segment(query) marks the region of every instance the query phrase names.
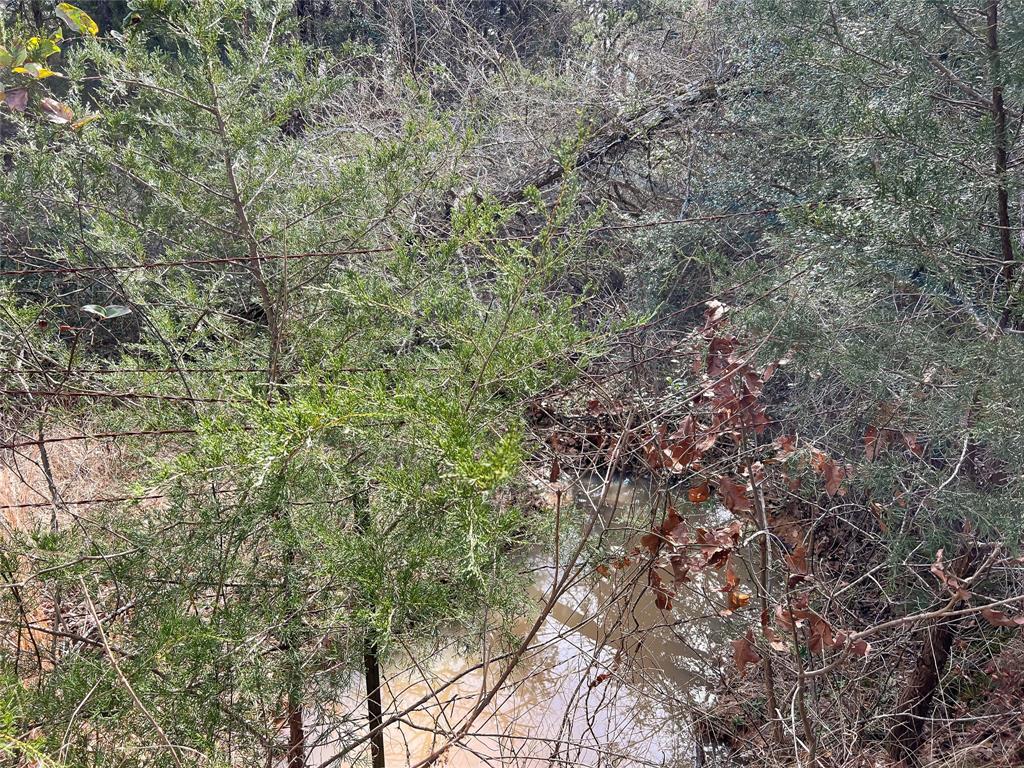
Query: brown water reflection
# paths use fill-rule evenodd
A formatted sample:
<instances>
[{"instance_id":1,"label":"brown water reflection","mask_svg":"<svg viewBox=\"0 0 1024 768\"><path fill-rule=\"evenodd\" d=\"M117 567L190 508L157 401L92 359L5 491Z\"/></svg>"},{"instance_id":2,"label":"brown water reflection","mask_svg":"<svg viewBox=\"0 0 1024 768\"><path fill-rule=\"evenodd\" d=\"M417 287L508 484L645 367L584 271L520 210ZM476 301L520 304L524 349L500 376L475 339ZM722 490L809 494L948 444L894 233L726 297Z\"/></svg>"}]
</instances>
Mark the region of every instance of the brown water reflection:
<instances>
[{"instance_id":1,"label":"brown water reflection","mask_svg":"<svg viewBox=\"0 0 1024 768\"><path fill-rule=\"evenodd\" d=\"M634 583L636 573L629 568L605 578L583 580L565 594L542 627L534 649L467 736L440 764L457 768L488 766L692 766L694 750L689 726L692 712L706 705L718 674L719 642L724 630L715 612L722 602L717 583L696 582L669 612L658 610L648 589ZM502 669L500 661L470 672L385 731L387 766L408 766L429 755L475 706L481 693ZM482 660L479 656L450 647L431 658L410 662L404 670L388 670L385 713L401 711ZM631 523L641 530L648 525L657 501L648 489L625 481L608 496L611 501L601 513L607 535L626 537ZM317 766L338 753L339 747L365 733L365 720L347 733L333 725L328 735L322 728L309 765ZM537 566L533 591L540 605L551 581L551 568ZM361 714L362 699L358 690L321 723L346 713ZM352 765L369 760L365 745L337 764ZM578 503L590 503L586 495L596 491L585 486Z\"/></svg>"}]
</instances>

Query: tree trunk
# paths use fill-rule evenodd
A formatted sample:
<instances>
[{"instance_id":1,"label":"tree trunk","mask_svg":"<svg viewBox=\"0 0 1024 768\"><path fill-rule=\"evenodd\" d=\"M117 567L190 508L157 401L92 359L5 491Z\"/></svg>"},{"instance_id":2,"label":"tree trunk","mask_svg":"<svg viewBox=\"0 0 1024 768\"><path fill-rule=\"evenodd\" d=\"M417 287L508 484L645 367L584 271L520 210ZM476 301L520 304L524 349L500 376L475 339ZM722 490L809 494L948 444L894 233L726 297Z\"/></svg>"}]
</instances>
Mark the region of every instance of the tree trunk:
<instances>
[{"instance_id":1,"label":"tree trunk","mask_svg":"<svg viewBox=\"0 0 1024 768\"><path fill-rule=\"evenodd\" d=\"M947 662L955 633L953 623L936 623L926 631L924 643L911 674L899 699L898 712L890 736L889 755L902 766L915 766L917 753L922 741L924 724L931 709L931 705Z\"/></svg>"},{"instance_id":2,"label":"tree trunk","mask_svg":"<svg viewBox=\"0 0 1024 768\"><path fill-rule=\"evenodd\" d=\"M299 36L302 43L311 44L315 36L315 14L316 10L314 4L315 0L296 0L294 7L294 11L298 22Z\"/></svg>"},{"instance_id":3,"label":"tree trunk","mask_svg":"<svg viewBox=\"0 0 1024 768\"><path fill-rule=\"evenodd\" d=\"M998 30L998 20L999 0L986 0L985 10L987 31L986 38L988 51L989 77L991 81L991 115L993 122L994 172L996 183L996 213L1003 285L1006 292L1005 301L1000 318L1000 327L1005 329L1011 318L1015 264L1011 237L1006 178L1008 160L1006 111L1004 105Z\"/></svg>"},{"instance_id":4,"label":"tree trunk","mask_svg":"<svg viewBox=\"0 0 1024 768\"><path fill-rule=\"evenodd\" d=\"M289 729L288 750L288 768L305 768L305 738L303 716L303 708L300 700L296 698L293 694L289 694L288 701L288 725Z\"/></svg>"},{"instance_id":5,"label":"tree trunk","mask_svg":"<svg viewBox=\"0 0 1024 768\"><path fill-rule=\"evenodd\" d=\"M946 668L959 620L939 618L927 628L921 649L899 698L887 747L889 755L900 767L907 768L918 764L917 755L925 734L924 729L931 711L933 701ZM959 580L968 577L975 572L978 565L978 550L972 544L964 543L960 548L960 552L950 565L950 570Z\"/></svg>"},{"instance_id":6,"label":"tree trunk","mask_svg":"<svg viewBox=\"0 0 1024 768\"><path fill-rule=\"evenodd\" d=\"M385 768L385 764L379 650L373 638L368 634L364 641L364 668L368 722L371 748L372 768ZM353 500L358 528L361 533L365 535L370 531L369 491L362 491L354 495Z\"/></svg>"},{"instance_id":7,"label":"tree trunk","mask_svg":"<svg viewBox=\"0 0 1024 768\"><path fill-rule=\"evenodd\" d=\"M367 638L364 647L364 667L366 683L368 722L370 737L372 761L372 768L385 768L385 761L383 727L380 670L380 666L376 645L372 639Z\"/></svg>"},{"instance_id":8,"label":"tree trunk","mask_svg":"<svg viewBox=\"0 0 1024 768\"><path fill-rule=\"evenodd\" d=\"M36 30L41 30L43 25L44 17L41 0L32 0L30 5L32 18L31 20Z\"/></svg>"}]
</instances>

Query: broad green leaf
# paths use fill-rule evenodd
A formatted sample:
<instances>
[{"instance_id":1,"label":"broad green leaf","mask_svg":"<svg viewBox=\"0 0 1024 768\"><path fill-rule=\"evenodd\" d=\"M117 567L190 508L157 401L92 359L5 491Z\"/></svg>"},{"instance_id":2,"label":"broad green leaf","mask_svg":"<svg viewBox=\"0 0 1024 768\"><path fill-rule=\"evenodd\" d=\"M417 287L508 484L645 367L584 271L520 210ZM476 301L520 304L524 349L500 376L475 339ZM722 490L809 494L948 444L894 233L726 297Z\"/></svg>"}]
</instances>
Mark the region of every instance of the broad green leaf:
<instances>
[{"instance_id":1,"label":"broad green leaf","mask_svg":"<svg viewBox=\"0 0 1024 768\"><path fill-rule=\"evenodd\" d=\"M11 67L13 63L13 55L4 47L0 45L0 68L7 69Z\"/></svg>"},{"instance_id":2,"label":"broad green leaf","mask_svg":"<svg viewBox=\"0 0 1024 768\"><path fill-rule=\"evenodd\" d=\"M16 67L21 66L27 60L27 50L25 46L19 45L14 50L12 54L13 59L12 64Z\"/></svg>"},{"instance_id":3,"label":"broad green leaf","mask_svg":"<svg viewBox=\"0 0 1024 768\"><path fill-rule=\"evenodd\" d=\"M75 29L82 34L87 34L94 37L98 32L99 28L95 21L84 11L69 3L63 2L58 4L56 10L57 16L71 27Z\"/></svg>"},{"instance_id":4,"label":"broad green leaf","mask_svg":"<svg viewBox=\"0 0 1024 768\"><path fill-rule=\"evenodd\" d=\"M109 305L105 307L100 305L90 304L81 307L82 311L95 315L103 319L110 319L126 315L131 313L131 308L121 305Z\"/></svg>"},{"instance_id":5,"label":"broad green leaf","mask_svg":"<svg viewBox=\"0 0 1024 768\"><path fill-rule=\"evenodd\" d=\"M43 98L40 102L40 108L44 116L48 121L56 124L63 125L71 123L74 118L74 114L70 107L62 103L51 98Z\"/></svg>"},{"instance_id":6,"label":"broad green leaf","mask_svg":"<svg viewBox=\"0 0 1024 768\"><path fill-rule=\"evenodd\" d=\"M53 55L60 52L62 50L51 38L33 37L28 42L26 47L29 57L35 61L43 61Z\"/></svg>"},{"instance_id":7,"label":"broad green leaf","mask_svg":"<svg viewBox=\"0 0 1024 768\"><path fill-rule=\"evenodd\" d=\"M3 94L3 100L12 110L20 112L25 111L28 100L28 91L22 88L5 91Z\"/></svg>"}]
</instances>

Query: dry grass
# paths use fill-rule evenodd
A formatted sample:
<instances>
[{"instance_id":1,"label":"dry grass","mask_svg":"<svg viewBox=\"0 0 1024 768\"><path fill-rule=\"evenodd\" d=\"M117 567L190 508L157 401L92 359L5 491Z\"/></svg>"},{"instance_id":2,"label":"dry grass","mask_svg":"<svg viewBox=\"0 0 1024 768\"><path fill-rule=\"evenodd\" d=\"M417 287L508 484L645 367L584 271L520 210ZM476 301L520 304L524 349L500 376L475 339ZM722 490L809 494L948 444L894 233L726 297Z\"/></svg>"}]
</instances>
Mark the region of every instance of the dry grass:
<instances>
[{"instance_id":1,"label":"dry grass","mask_svg":"<svg viewBox=\"0 0 1024 768\"><path fill-rule=\"evenodd\" d=\"M46 449L54 495L38 447L22 448L7 452L0 463L0 506L6 526L13 530L27 530L50 521L55 511L61 508L62 503L120 495L126 478L128 463L125 458L122 447L104 440L81 440L62 443L48 443ZM48 437L60 437L58 433Z\"/></svg>"}]
</instances>

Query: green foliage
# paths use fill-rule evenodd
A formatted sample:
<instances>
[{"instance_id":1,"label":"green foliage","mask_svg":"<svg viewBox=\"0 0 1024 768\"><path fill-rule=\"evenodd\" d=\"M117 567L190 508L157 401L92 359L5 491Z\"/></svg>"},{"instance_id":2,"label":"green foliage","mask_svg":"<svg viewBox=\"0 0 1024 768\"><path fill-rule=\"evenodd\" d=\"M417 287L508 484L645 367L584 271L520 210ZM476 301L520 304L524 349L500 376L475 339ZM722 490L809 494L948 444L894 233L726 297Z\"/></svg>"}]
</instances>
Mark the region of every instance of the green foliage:
<instances>
[{"instance_id":1,"label":"green foliage","mask_svg":"<svg viewBox=\"0 0 1024 768\"><path fill-rule=\"evenodd\" d=\"M995 136L989 108L981 100L991 93L992 66L981 22L940 4L850 2L839 3L769 2L724 7L722 22L738 31L737 44L751 57L743 77L757 86L730 103L731 115L744 129L714 163L714 196L746 198L750 208L785 207L770 225L753 236L763 259L723 259L715 265L717 285L741 284L743 298L772 293L743 314L754 336L771 336L766 355L795 350L796 366L787 370L786 416L803 434L822 437L855 462L862 460L865 427L883 418L929 442L924 458L892 469L883 483L870 466L859 474L876 499L907 491L926 495L948 477L966 439L985 444L983 463L1000 463L1008 477L1020 476L1019 423L1024 404L1010 380L1024 360L1018 336L1003 332L1000 319L1006 305L1014 328L1020 320L1019 286L1000 277L999 234L995 221L995 189L1004 183L1012 201L1020 195L1021 175L1015 168L999 179L992 172ZM1021 531L1016 511L1022 490L1017 483L990 483L976 465L895 530L918 525L932 547L940 546L961 525L1015 539ZM1021 34L1019 14L1004 12L999 32L1005 48L998 77L1009 104L1019 101L1024 74L1012 48Z\"/></svg>"},{"instance_id":2,"label":"green foliage","mask_svg":"<svg viewBox=\"0 0 1024 768\"><path fill-rule=\"evenodd\" d=\"M61 6L61 19L87 36L66 57L67 104L41 102L47 120L20 119L21 140L11 146L11 175L0 195L8 215L32 226L32 243L71 275L26 274L4 301L14 328L32 329L31 353L69 370L101 366L114 372L109 385L169 397L138 408L100 399L89 412L99 431L188 431L178 444L139 441L135 456L142 473L130 495L163 494L163 502L104 505L92 510L89 525L16 540L19 554L49 566L47 586L81 601L83 587L95 601L121 670L150 713L141 711L100 654L60 664L15 720L46 718L45 747L60 747L61 727L73 720L101 733L98 746L72 739L68 764L171 764L170 752L142 748L162 742L150 714L184 754L222 760L229 731L234 759L260 760L286 693L307 690L340 697L370 641L385 655L393 645L428 644L455 626L477 622L483 608L512 610L522 598L514 566L535 524L512 498L524 459L524 400L573 376L567 355L585 360L594 344L577 319L588 296L560 287L591 221L577 214L571 193L541 212L547 222L533 238L505 237L513 211L488 198L462 204L426 232L410 224L411 200L460 181L437 168L474 145L473 126L461 130L422 93L409 100L397 126L383 135L351 130L336 105L353 85L329 52L305 49L292 34L291 2L138 3L141 22L103 39L77 11ZM146 375L135 369L210 369L209 375ZM85 112L99 115L88 130L67 130ZM115 281L96 267L117 265Z\"/></svg>"}]
</instances>

